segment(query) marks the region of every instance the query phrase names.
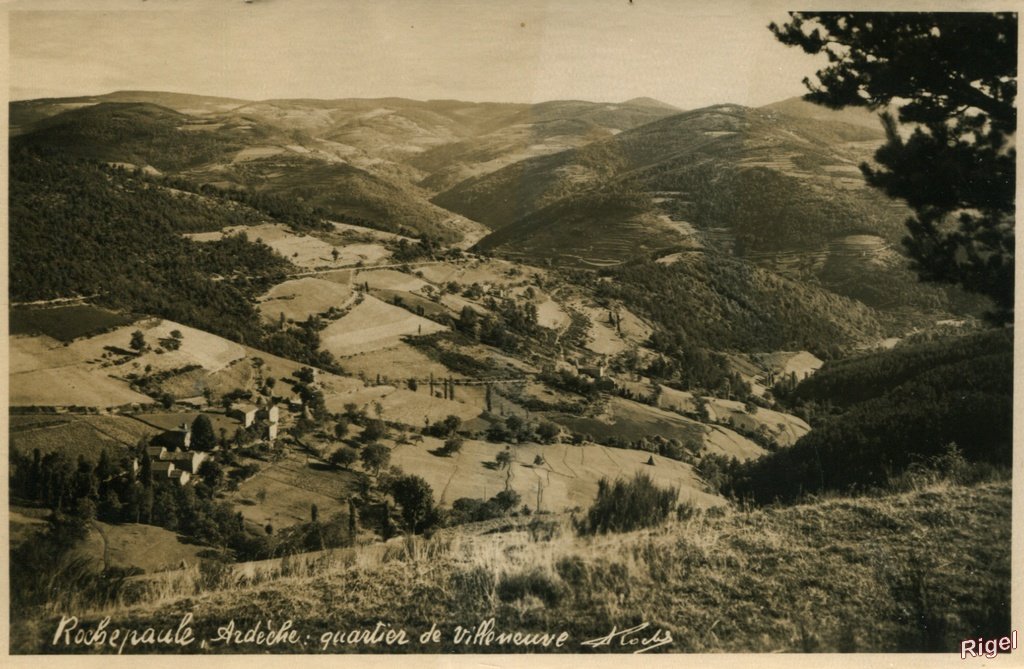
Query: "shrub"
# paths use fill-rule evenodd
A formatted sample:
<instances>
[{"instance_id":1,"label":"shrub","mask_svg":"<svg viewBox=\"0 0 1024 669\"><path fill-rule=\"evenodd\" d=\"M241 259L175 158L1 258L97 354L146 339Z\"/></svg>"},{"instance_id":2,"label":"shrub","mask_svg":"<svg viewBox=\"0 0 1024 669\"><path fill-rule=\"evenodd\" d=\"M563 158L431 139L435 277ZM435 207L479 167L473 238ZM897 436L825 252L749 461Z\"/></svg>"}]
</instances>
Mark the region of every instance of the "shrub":
<instances>
[{"instance_id":1,"label":"shrub","mask_svg":"<svg viewBox=\"0 0 1024 669\"><path fill-rule=\"evenodd\" d=\"M450 456L456 454L462 449L463 443L463 439L457 435L452 435L446 440L442 449L441 448L441 453L446 456Z\"/></svg>"},{"instance_id":2,"label":"shrub","mask_svg":"<svg viewBox=\"0 0 1024 669\"><path fill-rule=\"evenodd\" d=\"M418 533L437 525L440 520L437 510L434 505L433 492L428 483L420 477L413 475L407 475L396 478L391 484L391 492L395 500L401 507L401 514L409 531Z\"/></svg>"},{"instance_id":3,"label":"shrub","mask_svg":"<svg viewBox=\"0 0 1024 669\"><path fill-rule=\"evenodd\" d=\"M496 591L499 599L504 602L519 600L531 595L541 600L548 607L556 607L566 593L566 587L555 577L539 569L535 568L530 571L517 574L505 574L500 578Z\"/></svg>"},{"instance_id":4,"label":"shrub","mask_svg":"<svg viewBox=\"0 0 1024 669\"><path fill-rule=\"evenodd\" d=\"M610 484L606 478L600 479L597 497L585 520L576 524L579 534L588 534L614 532L624 532L657 525L663 522L675 507L678 491L672 487L662 489L655 485L648 475L639 472L631 481L617 480Z\"/></svg>"},{"instance_id":5,"label":"shrub","mask_svg":"<svg viewBox=\"0 0 1024 669\"><path fill-rule=\"evenodd\" d=\"M330 457L330 461L333 465L344 468L348 468L358 459L359 455L358 451L350 447L342 446L333 452Z\"/></svg>"}]
</instances>

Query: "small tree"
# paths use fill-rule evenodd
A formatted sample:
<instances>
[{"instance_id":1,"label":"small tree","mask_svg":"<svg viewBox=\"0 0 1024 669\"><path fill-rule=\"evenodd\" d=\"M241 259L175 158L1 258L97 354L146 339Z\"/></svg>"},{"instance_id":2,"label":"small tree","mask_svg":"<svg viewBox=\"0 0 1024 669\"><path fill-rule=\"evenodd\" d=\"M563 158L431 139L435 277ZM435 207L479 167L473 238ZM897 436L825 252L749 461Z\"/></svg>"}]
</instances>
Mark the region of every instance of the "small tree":
<instances>
[{"instance_id":1,"label":"small tree","mask_svg":"<svg viewBox=\"0 0 1024 669\"><path fill-rule=\"evenodd\" d=\"M545 443L551 443L561 434L561 429L555 424L549 421L541 421L536 430L536 434L539 440Z\"/></svg>"},{"instance_id":2,"label":"small tree","mask_svg":"<svg viewBox=\"0 0 1024 669\"><path fill-rule=\"evenodd\" d=\"M206 414L200 413L192 423L191 434L191 445L193 449L203 451L209 451L214 449L217 443L217 439L210 418Z\"/></svg>"},{"instance_id":3,"label":"small tree","mask_svg":"<svg viewBox=\"0 0 1024 669\"><path fill-rule=\"evenodd\" d=\"M335 437L339 439L343 439L348 433L349 429L349 423L347 419L343 418L337 420L334 427L334 431Z\"/></svg>"},{"instance_id":4,"label":"small tree","mask_svg":"<svg viewBox=\"0 0 1024 669\"><path fill-rule=\"evenodd\" d=\"M363 442L372 442L387 436L387 429L384 423L380 418L368 420L360 437Z\"/></svg>"},{"instance_id":5,"label":"small tree","mask_svg":"<svg viewBox=\"0 0 1024 669\"><path fill-rule=\"evenodd\" d=\"M373 470L375 474L379 474L380 469L388 464L390 460L390 449L383 445L378 443L372 443L360 452L360 457L365 467Z\"/></svg>"},{"instance_id":6,"label":"small tree","mask_svg":"<svg viewBox=\"0 0 1024 669\"><path fill-rule=\"evenodd\" d=\"M495 461L500 468L505 469L510 467L514 459L511 451L506 449L498 453L495 458Z\"/></svg>"},{"instance_id":7,"label":"small tree","mask_svg":"<svg viewBox=\"0 0 1024 669\"><path fill-rule=\"evenodd\" d=\"M433 492L429 484L419 476L411 475L405 475L397 478L392 482L391 493L395 500L401 506L401 516L408 530L413 533L419 533L438 523L439 516L434 505Z\"/></svg>"},{"instance_id":8,"label":"small tree","mask_svg":"<svg viewBox=\"0 0 1024 669\"><path fill-rule=\"evenodd\" d=\"M330 462L337 467L348 468L356 461L359 456L358 452L353 448L346 446L342 446L333 452L330 457Z\"/></svg>"},{"instance_id":9,"label":"small tree","mask_svg":"<svg viewBox=\"0 0 1024 669\"><path fill-rule=\"evenodd\" d=\"M136 330L131 335L130 348L140 353L146 350L148 347L146 343L144 333L140 330Z\"/></svg>"},{"instance_id":10,"label":"small tree","mask_svg":"<svg viewBox=\"0 0 1024 669\"><path fill-rule=\"evenodd\" d=\"M461 451L464 442L461 436L453 435L446 440L442 449L442 453L447 456L450 456L456 454Z\"/></svg>"}]
</instances>

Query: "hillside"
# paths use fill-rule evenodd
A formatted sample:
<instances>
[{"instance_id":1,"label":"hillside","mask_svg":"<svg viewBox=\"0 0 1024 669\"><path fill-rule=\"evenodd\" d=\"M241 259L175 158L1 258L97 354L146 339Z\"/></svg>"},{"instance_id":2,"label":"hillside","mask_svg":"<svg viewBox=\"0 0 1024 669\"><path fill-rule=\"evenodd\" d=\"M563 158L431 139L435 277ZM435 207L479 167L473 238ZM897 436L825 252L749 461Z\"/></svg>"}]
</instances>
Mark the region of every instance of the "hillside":
<instances>
[{"instance_id":1,"label":"hillside","mask_svg":"<svg viewBox=\"0 0 1024 669\"><path fill-rule=\"evenodd\" d=\"M740 467L731 480L733 492L765 502L775 499L792 499L802 492L857 489L883 485L908 477L928 475L929 468L954 469L953 474L969 480L996 469L1008 469L1012 462L1013 384L1013 337L1010 331L992 331L920 344L908 344L895 349L829 363L790 392L782 392L790 404L810 417L813 429L792 446Z\"/></svg>"},{"instance_id":2,"label":"hillside","mask_svg":"<svg viewBox=\"0 0 1024 669\"><path fill-rule=\"evenodd\" d=\"M887 207L877 205L878 197L858 197L864 186L856 164L882 139L881 132L847 124L794 118L775 112L724 105L673 115L573 150L521 162L487 176L469 180L437 196L433 201L497 229L566 195L609 181L620 181L660 199L661 209L704 227L711 227L714 207L724 205L730 198L717 198L708 190L707 180L736 179L744 186L727 186L739 192L757 184L750 179L773 178L772 187L782 184L800 190L815 203L825 206L824 190L842 189L851 199L841 207L856 205L882 218ZM742 239L752 233L742 226L742 209L717 223L738 233ZM812 206L780 197L780 206ZM761 226L778 218L774 211L763 215ZM498 206L515 202L515 210Z\"/></svg>"},{"instance_id":3,"label":"hillside","mask_svg":"<svg viewBox=\"0 0 1024 669\"><path fill-rule=\"evenodd\" d=\"M239 188L299 201L320 211L321 216L396 232L432 236L444 241L458 241L467 223L449 224L452 215L429 204L413 187L384 174L376 174L356 166L331 153L317 150L316 140L295 129L279 128L244 117L184 114L152 103L103 103L75 108L35 122L31 130L13 139L12 151L28 149L37 154L97 160L185 178L199 186L207 184L222 188Z\"/></svg>"},{"instance_id":4,"label":"hillside","mask_svg":"<svg viewBox=\"0 0 1024 669\"><path fill-rule=\"evenodd\" d=\"M737 260L724 258L710 253L692 252L681 256L677 262L670 264L647 261L630 263L604 272L606 279L597 286L598 294L621 301L658 326L660 331L653 339L656 347L667 353L676 347L696 345L716 350L734 349L749 352L761 350L808 350L820 356L878 337L882 331L875 313L860 303L837 296L811 284L794 281Z\"/></svg>"},{"instance_id":5,"label":"hillside","mask_svg":"<svg viewBox=\"0 0 1024 669\"><path fill-rule=\"evenodd\" d=\"M197 638L213 639L217 626L232 618L241 631L259 620L292 621L305 639L302 652L358 653L401 652L512 652L509 645L452 644L455 626L469 628L493 617L496 632L567 632L563 648L532 646L532 652L607 652L613 648L584 646L583 641L605 637L613 627L649 622L645 638L656 632L672 640L653 652L956 652L961 638L996 637L1009 628L1010 538L1010 485L1001 483L968 488L943 484L915 492L868 498L834 498L796 506L699 515L657 529L587 538L574 536L564 521L548 516L443 532L428 540L418 538L326 553L304 561L253 563L202 580L196 568L128 598L136 603L99 608L83 616L83 626L113 614L126 627L163 626L191 612ZM408 632L408 646L332 643L331 632L374 628L378 620ZM57 620L48 616L14 621L11 646L19 652L48 652L35 629L52 629ZM294 647L211 643L207 652L296 652ZM421 645L417 639L433 622L443 634L439 644ZM162 647L161 652L195 652L190 648ZM800 606L793 607L793 592L803 592ZM148 601L160 595L159 609Z\"/></svg>"}]
</instances>

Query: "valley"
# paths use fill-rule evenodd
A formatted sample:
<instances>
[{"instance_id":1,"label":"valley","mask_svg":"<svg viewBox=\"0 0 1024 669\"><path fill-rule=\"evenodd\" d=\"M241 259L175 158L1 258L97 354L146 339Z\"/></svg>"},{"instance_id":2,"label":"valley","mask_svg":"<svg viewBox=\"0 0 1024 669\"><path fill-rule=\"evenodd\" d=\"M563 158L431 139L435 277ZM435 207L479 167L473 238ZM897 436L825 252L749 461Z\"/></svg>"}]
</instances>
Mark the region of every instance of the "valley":
<instances>
[{"instance_id":1,"label":"valley","mask_svg":"<svg viewBox=\"0 0 1024 669\"><path fill-rule=\"evenodd\" d=\"M804 530L799 503L830 532L857 513L915 523L931 485L967 513L1004 515L1011 393L1004 367L1012 355L1012 332L986 327L984 298L919 281L900 245L908 209L867 186L858 168L885 139L876 118L818 109L796 99L756 108L727 104L685 111L645 97L618 103L563 101L528 104L366 99L256 101L123 90L107 95L11 103L10 426L12 550L26 584L17 603L27 622L14 631L26 653L39 648L30 631L70 604L150 620L144 606L193 594L204 611L230 611L229 590L247 578L238 608L279 589L286 565L307 565L302 576L335 586L348 568L362 585L370 566L431 593L422 551L435 551L456 600L482 581L469 610L544 621L542 601L589 633L568 604L586 605L586 581L606 618L616 589L631 616L649 594L660 617L680 614L654 592L664 577L676 588L705 594L686 611L707 617L725 588L755 588L769 602L780 595L760 567L799 587L785 559L801 565L823 547ZM668 493L662 525L617 539L586 536L602 496L630 481ZM53 600L25 571L38 560L57 574L117 585ZM829 579L849 572L868 583L879 566L850 538L850 561L821 567ZM798 620L766 626L759 650L791 649ZM747 650L733 620L701 650ZM681 554L707 568L715 587L674 565ZM849 631L832 620L819 629L833 649ZM311 581L277 600L276 611L298 606ZM851 504L823 497L860 494L875 495ZM871 598L893 608L892 594L871 590ZM874 539L889 526L879 520L864 532ZM915 548L887 537L901 557ZM525 585L501 586L522 571ZM522 556L499 566L502 550Z\"/></svg>"}]
</instances>

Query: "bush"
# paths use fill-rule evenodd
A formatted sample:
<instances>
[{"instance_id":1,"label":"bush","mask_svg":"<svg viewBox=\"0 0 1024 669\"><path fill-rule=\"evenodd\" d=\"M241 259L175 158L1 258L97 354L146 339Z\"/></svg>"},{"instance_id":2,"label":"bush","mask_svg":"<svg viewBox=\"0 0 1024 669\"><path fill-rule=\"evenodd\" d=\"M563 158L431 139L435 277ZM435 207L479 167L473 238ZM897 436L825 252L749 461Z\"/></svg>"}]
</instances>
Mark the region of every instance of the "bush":
<instances>
[{"instance_id":1,"label":"bush","mask_svg":"<svg viewBox=\"0 0 1024 669\"><path fill-rule=\"evenodd\" d=\"M453 435L446 440L441 450L441 453L446 456L451 456L461 451L463 444L463 439L457 435Z\"/></svg>"},{"instance_id":2,"label":"bush","mask_svg":"<svg viewBox=\"0 0 1024 669\"><path fill-rule=\"evenodd\" d=\"M501 577L496 589L496 593L501 601L508 602L519 600L531 595L541 600L548 607L556 607L566 593L566 587L557 578L537 568L530 571L518 574L506 574Z\"/></svg>"},{"instance_id":3,"label":"bush","mask_svg":"<svg viewBox=\"0 0 1024 669\"><path fill-rule=\"evenodd\" d=\"M672 487L662 489L655 485L648 475L639 472L631 481L616 480L613 484L603 477L599 482L598 495L585 520L576 524L579 534L588 534L614 532L625 532L661 524L675 507L678 490Z\"/></svg>"},{"instance_id":4,"label":"bush","mask_svg":"<svg viewBox=\"0 0 1024 669\"><path fill-rule=\"evenodd\" d=\"M344 468L348 468L358 459L359 455L357 451L351 447L343 446L334 451L330 457L330 461L333 465Z\"/></svg>"},{"instance_id":5,"label":"bush","mask_svg":"<svg viewBox=\"0 0 1024 669\"><path fill-rule=\"evenodd\" d=\"M405 475L398 478L391 483L391 492L395 500L401 506L401 514L408 530L414 533L419 533L438 524L440 520L437 509L434 505L433 492L428 483L420 477L413 475Z\"/></svg>"}]
</instances>

